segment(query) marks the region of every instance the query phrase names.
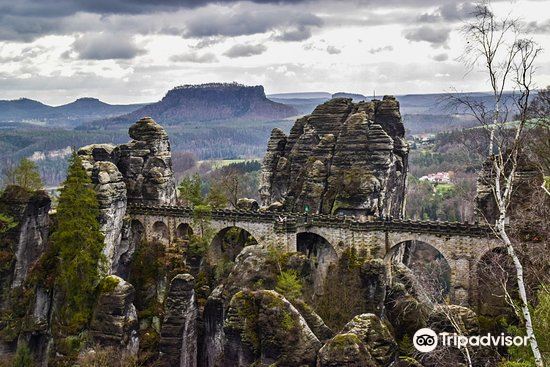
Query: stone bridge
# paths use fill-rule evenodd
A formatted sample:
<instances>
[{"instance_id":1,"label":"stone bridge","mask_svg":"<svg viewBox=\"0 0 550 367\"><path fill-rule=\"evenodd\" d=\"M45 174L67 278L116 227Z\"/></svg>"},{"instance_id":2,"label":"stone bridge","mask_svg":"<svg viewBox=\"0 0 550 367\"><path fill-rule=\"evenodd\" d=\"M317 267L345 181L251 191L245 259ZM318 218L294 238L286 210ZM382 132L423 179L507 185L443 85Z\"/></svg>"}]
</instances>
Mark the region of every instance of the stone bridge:
<instances>
[{"instance_id":1,"label":"stone bridge","mask_svg":"<svg viewBox=\"0 0 550 367\"><path fill-rule=\"evenodd\" d=\"M329 243L335 256L331 261L341 256L345 249L352 246L359 250L365 250L374 258L388 259L397 246L408 241L420 241L433 247L444 257L450 268L451 289L450 294L453 302L474 305L478 300L477 266L484 254L503 245L492 234L489 227L476 224L449 222L379 219L360 221L352 217L320 215L309 215L297 213L233 210L213 210L207 226L213 231L212 243L229 228L236 227L245 230L256 239L259 244L272 245L289 252L303 250L301 242L305 235L318 235ZM148 240L160 240L172 244L187 238L191 233L200 234L200 226L193 218L193 210L187 207L173 206L148 206L147 205L129 205L128 212L132 219L132 230L137 231Z\"/></svg>"}]
</instances>

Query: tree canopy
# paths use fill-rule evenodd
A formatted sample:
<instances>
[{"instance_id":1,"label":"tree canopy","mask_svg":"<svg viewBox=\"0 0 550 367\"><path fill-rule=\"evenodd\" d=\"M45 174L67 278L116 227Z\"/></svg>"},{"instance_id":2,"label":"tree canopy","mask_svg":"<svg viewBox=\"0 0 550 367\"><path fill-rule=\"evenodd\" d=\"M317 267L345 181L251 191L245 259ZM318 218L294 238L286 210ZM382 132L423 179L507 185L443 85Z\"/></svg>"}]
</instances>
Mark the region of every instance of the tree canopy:
<instances>
[{"instance_id":1,"label":"tree canopy","mask_svg":"<svg viewBox=\"0 0 550 367\"><path fill-rule=\"evenodd\" d=\"M104 237L100 231L99 220L99 205L93 188L79 157L75 154L71 157L67 177L60 194L57 212L57 223L52 238L53 249L57 256L58 261L56 273L56 287L60 292L63 300L57 320L67 328L69 332L75 332L85 325L91 314L91 304L94 298L94 292L102 272L101 268L105 259L102 251L104 244Z\"/></svg>"}]
</instances>

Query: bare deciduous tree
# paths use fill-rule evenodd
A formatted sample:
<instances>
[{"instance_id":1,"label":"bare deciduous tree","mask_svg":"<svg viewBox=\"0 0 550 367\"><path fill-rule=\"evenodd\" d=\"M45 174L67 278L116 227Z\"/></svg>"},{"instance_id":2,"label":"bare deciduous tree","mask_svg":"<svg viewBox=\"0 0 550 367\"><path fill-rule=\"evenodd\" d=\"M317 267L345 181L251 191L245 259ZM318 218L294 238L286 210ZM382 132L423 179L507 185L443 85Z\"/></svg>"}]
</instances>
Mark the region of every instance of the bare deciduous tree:
<instances>
[{"instance_id":1,"label":"bare deciduous tree","mask_svg":"<svg viewBox=\"0 0 550 367\"><path fill-rule=\"evenodd\" d=\"M489 136L488 158L491 163L490 184L497 210L497 216L494 222L488 223L502 242L514 264L516 281L521 302L521 311L536 366L543 367L544 365L533 328L526 291L523 266L508 234L507 225L510 215L509 211L519 164L519 156L525 143L525 136L530 100L534 85L535 60L542 49L531 39L523 37L521 22L508 16L501 19L497 17L491 8L489 1L483 1L476 4L471 21L465 24L463 30L467 43L463 58L472 69L479 68L486 73L493 97L489 105L484 101L458 95L449 97L457 104L464 108L477 119ZM509 108L517 109L517 119L514 123L508 122ZM512 104L505 102L505 92L508 88L513 90Z\"/></svg>"}]
</instances>

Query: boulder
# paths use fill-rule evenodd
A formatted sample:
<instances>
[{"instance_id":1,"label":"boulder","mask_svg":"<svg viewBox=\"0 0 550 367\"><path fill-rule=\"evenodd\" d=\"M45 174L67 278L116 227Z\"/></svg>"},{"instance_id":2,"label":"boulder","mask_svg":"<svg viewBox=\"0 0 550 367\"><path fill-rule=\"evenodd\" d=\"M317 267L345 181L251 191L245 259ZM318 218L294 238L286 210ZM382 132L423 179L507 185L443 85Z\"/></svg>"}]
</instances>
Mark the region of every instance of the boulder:
<instances>
[{"instance_id":1,"label":"boulder","mask_svg":"<svg viewBox=\"0 0 550 367\"><path fill-rule=\"evenodd\" d=\"M258 291L243 291L236 294L231 300L224 324L225 339L224 346L224 366L249 366L253 364L268 365L275 364L282 367L311 366L315 364L317 351L321 348L321 344L297 309L281 295L274 291L262 290Z\"/></svg>"},{"instance_id":2,"label":"boulder","mask_svg":"<svg viewBox=\"0 0 550 367\"><path fill-rule=\"evenodd\" d=\"M400 283L393 284L388 293L385 302L386 315L395 331L395 337L399 340L406 336L412 338L415 332L419 329L426 327L428 318L431 308L427 305L421 302L416 298L408 293L404 285Z\"/></svg>"},{"instance_id":3,"label":"boulder","mask_svg":"<svg viewBox=\"0 0 550 367\"><path fill-rule=\"evenodd\" d=\"M331 339L320 349L317 361L317 367L377 367L377 365L374 361L363 342L359 339L357 335L353 333L340 333Z\"/></svg>"},{"instance_id":4,"label":"boulder","mask_svg":"<svg viewBox=\"0 0 550 367\"><path fill-rule=\"evenodd\" d=\"M237 209L244 210L252 211L256 211L259 210L259 205L257 201L253 199L245 198L239 198L237 202Z\"/></svg>"},{"instance_id":5,"label":"boulder","mask_svg":"<svg viewBox=\"0 0 550 367\"><path fill-rule=\"evenodd\" d=\"M344 327L340 333L348 333L355 334L367 349L372 357L379 366L388 366L393 363L397 355L397 344L390 332L379 317L374 314L369 313L356 316L349 322Z\"/></svg>"}]
</instances>

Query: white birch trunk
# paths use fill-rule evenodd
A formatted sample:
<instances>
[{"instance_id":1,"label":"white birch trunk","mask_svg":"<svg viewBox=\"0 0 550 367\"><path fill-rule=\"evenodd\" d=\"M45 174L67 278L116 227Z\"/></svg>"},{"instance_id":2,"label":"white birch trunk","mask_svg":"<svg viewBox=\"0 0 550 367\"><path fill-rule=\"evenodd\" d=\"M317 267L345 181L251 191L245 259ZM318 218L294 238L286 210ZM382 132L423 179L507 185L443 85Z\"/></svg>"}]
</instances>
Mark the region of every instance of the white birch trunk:
<instances>
[{"instance_id":1,"label":"white birch trunk","mask_svg":"<svg viewBox=\"0 0 550 367\"><path fill-rule=\"evenodd\" d=\"M523 267L518 257L506 232L505 225L506 212L500 209L500 216L497 220L496 225L496 231L506 247L508 253L513 261L516 272L516 277L519 293L521 300L521 309L525 322L525 326L526 332L535 361L536 367L544 367L544 363L542 357L534 332L526 293L523 275Z\"/></svg>"}]
</instances>

